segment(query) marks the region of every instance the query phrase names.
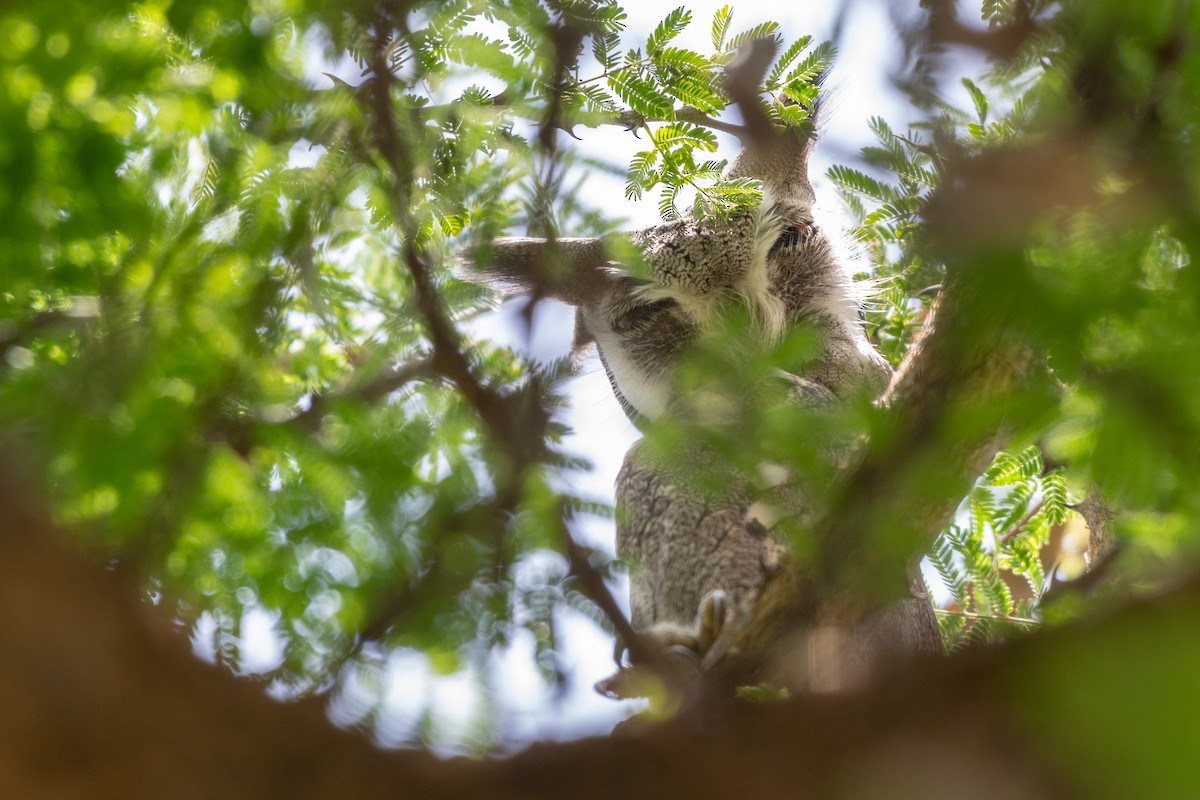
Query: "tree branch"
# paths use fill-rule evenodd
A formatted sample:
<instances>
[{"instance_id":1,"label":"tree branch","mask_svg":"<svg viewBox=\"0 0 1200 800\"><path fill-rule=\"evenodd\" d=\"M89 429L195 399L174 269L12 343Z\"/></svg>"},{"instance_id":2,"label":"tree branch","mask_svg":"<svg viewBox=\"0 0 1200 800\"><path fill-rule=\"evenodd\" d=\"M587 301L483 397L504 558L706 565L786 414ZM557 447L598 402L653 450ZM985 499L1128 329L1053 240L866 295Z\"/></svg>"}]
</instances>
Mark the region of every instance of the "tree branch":
<instances>
[{"instance_id":1,"label":"tree branch","mask_svg":"<svg viewBox=\"0 0 1200 800\"><path fill-rule=\"evenodd\" d=\"M1058 736L1064 725L1076 725L1070 698L1053 687L1092 686L1120 707L1174 707L1186 716L1193 705L1177 680L1162 681L1161 649L1184 636L1200 637L1200 582L1194 580L1151 600L1131 605L1103 620L1038 634L1005 646L912 663L862 691L729 707L702 729L685 718L618 737L539 745L503 760L442 760L423 752L378 750L362 737L332 727L320 701L279 703L264 696L261 686L194 659L180 632L111 572L103 570L54 531L5 464L0 464L0 627L0 791L5 797L75 798L159 796L164 785L186 787L187 796L238 798L414 797L495 800L542 797L716 800L729 797L942 796L1053 798L1092 797L1098 761L1062 757ZM1080 736L1072 752L1121 752L1124 765L1158 748L1142 728L1107 727L1104 742ZM1119 663L1119 683L1098 684Z\"/></svg>"},{"instance_id":2,"label":"tree branch","mask_svg":"<svg viewBox=\"0 0 1200 800\"><path fill-rule=\"evenodd\" d=\"M423 359L394 367L365 380L359 379L357 373L349 377L343 389L327 394L313 394L308 408L289 416L279 415L269 410L259 413L257 424L282 425L296 427L309 432L316 432L327 415L340 405L351 403L373 404L413 382L422 379L434 378L438 376L431 359Z\"/></svg>"},{"instance_id":3,"label":"tree branch","mask_svg":"<svg viewBox=\"0 0 1200 800\"><path fill-rule=\"evenodd\" d=\"M373 75L369 83L369 100L372 113L375 144L391 171L393 209L402 241L402 261L412 279L417 309L425 323L432 346L430 366L454 384L513 463L515 484L526 468L544 453L544 427L549 415L535 403L527 403L515 396L503 397L481 383L474 373L462 347L461 337L445 310L428 265L418 247L418 227L409 207L409 200L402 187L413 186L413 166L396 124L391 96L394 79L388 64L386 34L391 28L386 13L376 18L370 65Z\"/></svg>"}]
</instances>

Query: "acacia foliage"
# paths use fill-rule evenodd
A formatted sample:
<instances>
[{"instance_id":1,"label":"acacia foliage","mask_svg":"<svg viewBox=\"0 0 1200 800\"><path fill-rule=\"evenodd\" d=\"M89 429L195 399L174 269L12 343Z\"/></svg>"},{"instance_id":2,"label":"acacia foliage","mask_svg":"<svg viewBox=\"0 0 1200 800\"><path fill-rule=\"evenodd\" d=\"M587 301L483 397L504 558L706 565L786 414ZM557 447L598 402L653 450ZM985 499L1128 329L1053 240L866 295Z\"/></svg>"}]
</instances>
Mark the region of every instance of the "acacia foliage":
<instances>
[{"instance_id":1,"label":"acacia foliage","mask_svg":"<svg viewBox=\"0 0 1200 800\"><path fill-rule=\"evenodd\" d=\"M720 113L727 105L720 72L745 40L774 33L774 24L733 32L726 9L708 56L670 44L690 15L678 9L637 49L614 55L624 12L613 2L429 2L400 7L273 1L260 3L77 3L56 9L25 3L2 13L4 117L21 122L4 133L2 352L0 425L50 499L55 518L141 580L148 598L189 628L203 620L218 662L242 669L243 627L252 609L271 614L283 643L283 662L264 675L285 693L324 691L344 676L379 691L386 652L413 652L439 673L481 664L522 629L534 634L537 666L550 682L567 679L558 653L558 610L566 605L608 626L559 556L572 513L612 514L606 504L576 495L565 476L588 465L557 447L564 428L551 418L563 367L528 370L512 353L463 333L492 299L448 269L452 250L514 228L581 234L609 232L613 223L575 201L584 159L553 146L559 131L606 123L639 128L653 144L631 184L640 192L666 182L671 199L683 181L699 188L700 207L727 214L759 197L755 186L720 180L721 163L695 164L694 149L712 150L712 132L674 113ZM806 39L784 53L767 91L803 96L828 50L803 55ZM575 568L607 575L612 556L585 553Z\"/></svg>"},{"instance_id":2,"label":"acacia foliage","mask_svg":"<svg viewBox=\"0 0 1200 800\"><path fill-rule=\"evenodd\" d=\"M698 53L673 44L689 12L671 11L642 43L622 40L622 11L616 3L579 0L390 4L215 0L193 3L24 3L0 11L1 163L0 422L7 448L48 495L57 521L139 576L148 596L188 626L211 614L218 660L238 668L240 626L249 608L277 613L285 660L269 676L292 690L328 688L348 662L370 678L383 647L413 651L449 672L530 630L546 677L562 681L554 610L568 604L607 625L561 553L570 513L607 510L574 494L562 476L586 465L557 447L564 430L541 410L557 406L558 366L533 371L508 351L463 335L490 299L446 269L452 249L519 228L574 235L610 232L611 222L575 199L589 163L561 146L565 133L611 123L642 131L651 146L628 165L628 194L659 190L665 218L679 213L680 187L693 186L698 213L733 213L759 197L752 182L722 182L710 124L730 103L719 77L741 41L778 34L773 22L738 31L725 11L712 22L712 52ZM1019 288L1027 302L1020 328L1064 385L1052 409L1024 422L932 557L953 599L947 630L988 634L978 617L1033 619L1039 612L1014 600L1001 573L1015 571L1040 596L1049 575L1036 550L1089 485L1121 510L1116 529L1134 585L1157 585L1165 572L1191 571L1196 544L1196 277L1190 261L1199 230L1193 136L1200 66L1181 31L1196 30L1195 12L1165 0L1127 11L1116 4L985 3L984 17L996 32L1025 31L989 75L963 80L965 112L945 100L934 71L915 70L912 90L930 113L910 131L873 119L879 142L857 167L835 167L829 177L846 191L879 288L867 315L880 350L898 364L925 313L925 289L942 281L947 246ZM994 152L1040 168L1001 186L986 220L962 219L962 240L931 248L929 204L947 173ZM803 124L830 47L783 40L762 88L765 107L778 123ZM769 433L752 453L744 435L723 442L734 463L803 462L814 434L803 418L769 404L747 408L746 427ZM803 333L729 376L786 365L806 352ZM873 411L861 407L845 423L867 429ZM681 381L713 374L701 359ZM605 574L609 559L592 553L591 567Z\"/></svg>"}]
</instances>

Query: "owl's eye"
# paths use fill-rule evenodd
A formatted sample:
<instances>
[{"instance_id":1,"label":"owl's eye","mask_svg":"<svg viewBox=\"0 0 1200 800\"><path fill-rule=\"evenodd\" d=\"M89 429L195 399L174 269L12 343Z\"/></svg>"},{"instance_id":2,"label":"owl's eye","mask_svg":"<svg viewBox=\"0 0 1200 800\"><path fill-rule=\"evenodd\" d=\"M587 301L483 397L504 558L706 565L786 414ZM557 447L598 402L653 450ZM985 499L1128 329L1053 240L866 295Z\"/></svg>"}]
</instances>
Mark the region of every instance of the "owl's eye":
<instances>
[{"instance_id":1,"label":"owl's eye","mask_svg":"<svg viewBox=\"0 0 1200 800\"><path fill-rule=\"evenodd\" d=\"M809 241L815 234L817 230L816 226L809 222L801 221L795 224L785 227L771 248L771 252L786 248L797 247Z\"/></svg>"},{"instance_id":2,"label":"owl's eye","mask_svg":"<svg viewBox=\"0 0 1200 800\"><path fill-rule=\"evenodd\" d=\"M621 314L612 321L612 329L618 333L626 333L644 328L659 314L669 309L675 305L675 300L664 299L658 301L636 306Z\"/></svg>"}]
</instances>

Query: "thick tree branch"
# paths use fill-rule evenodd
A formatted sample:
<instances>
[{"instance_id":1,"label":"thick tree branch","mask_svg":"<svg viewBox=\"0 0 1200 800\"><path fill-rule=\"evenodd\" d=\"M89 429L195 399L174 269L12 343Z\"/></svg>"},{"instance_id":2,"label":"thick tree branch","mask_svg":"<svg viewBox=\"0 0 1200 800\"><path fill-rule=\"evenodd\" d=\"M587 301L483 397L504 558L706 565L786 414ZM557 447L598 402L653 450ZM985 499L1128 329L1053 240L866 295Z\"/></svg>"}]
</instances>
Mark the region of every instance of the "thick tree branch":
<instances>
[{"instance_id":1,"label":"thick tree branch","mask_svg":"<svg viewBox=\"0 0 1200 800\"><path fill-rule=\"evenodd\" d=\"M6 797L67 798L219 797L242 798L420 797L425 798L676 798L884 796L1023 798L1089 797L1097 761L1055 756L1056 736L1073 708L1049 687L1093 681L1119 662L1122 681L1104 686L1106 703L1170 704L1185 715L1175 684L1156 679L1157 643L1200 634L1200 584L1194 581L1154 600L1128 607L1104 621L1029 637L1007 647L900 667L886 682L844 695L802 696L785 703L733 707L701 730L685 719L623 737L541 745L499 761L440 760L422 752L382 752L359 736L331 727L319 702L279 703L264 697L261 687L194 659L178 631L113 573L102 570L45 524L45 517L7 472L0 477L0 626L0 794ZM1134 760L1151 745L1130 743L1148 732L1114 727L1109 745Z\"/></svg>"}]
</instances>

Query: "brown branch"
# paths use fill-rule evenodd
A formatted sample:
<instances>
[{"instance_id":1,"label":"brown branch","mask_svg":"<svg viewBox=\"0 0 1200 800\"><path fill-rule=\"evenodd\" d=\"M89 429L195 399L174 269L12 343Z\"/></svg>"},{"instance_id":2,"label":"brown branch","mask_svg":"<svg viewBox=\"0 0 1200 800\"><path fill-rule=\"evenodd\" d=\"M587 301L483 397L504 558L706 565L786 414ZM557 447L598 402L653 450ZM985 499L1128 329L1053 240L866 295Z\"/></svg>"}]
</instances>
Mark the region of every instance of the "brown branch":
<instances>
[{"instance_id":1,"label":"brown branch","mask_svg":"<svg viewBox=\"0 0 1200 800\"><path fill-rule=\"evenodd\" d=\"M593 565L590 558L592 550L578 543L571 534L569 527L564 519L561 525L562 546L568 560L569 571L579 582L584 592L612 624L618 638L628 649L634 660L652 661L655 655L654 651L647 646L623 613L600 573Z\"/></svg>"},{"instance_id":2,"label":"brown branch","mask_svg":"<svg viewBox=\"0 0 1200 800\"><path fill-rule=\"evenodd\" d=\"M26 346L41 334L61 328L78 327L88 324L97 314L89 310L68 309L43 311L21 321L0 321L0 362L3 362L14 349Z\"/></svg>"},{"instance_id":3,"label":"brown branch","mask_svg":"<svg viewBox=\"0 0 1200 800\"><path fill-rule=\"evenodd\" d=\"M460 336L444 307L427 262L418 247L418 226L412 216L405 187L413 186L413 166L397 126L391 96L394 79L388 63L386 34L391 28L386 15L380 15L375 22L374 42L370 62L372 73L368 95L372 114L375 145L391 171L393 211L402 241L402 261L412 280L417 310L425 323L432 347L430 362L433 369L453 383L513 463L515 483L519 483L524 469L544 453L543 431L548 415L543 410L512 396L504 397L486 387L475 375L465 354Z\"/></svg>"},{"instance_id":4,"label":"brown branch","mask_svg":"<svg viewBox=\"0 0 1200 800\"><path fill-rule=\"evenodd\" d=\"M413 382L422 379L436 378L438 374L429 359L422 359L417 361L393 367L366 380L358 379L357 373L348 379L343 389L327 394L313 394L308 408L293 415L276 418L269 412L260 413L255 424L285 425L299 428L311 432L316 432L327 415L340 405L355 403L362 404L373 404Z\"/></svg>"},{"instance_id":5,"label":"brown branch","mask_svg":"<svg viewBox=\"0 0 1200 800\"><path fill-rule=\"evenodd\" d=\"M363 737L332 727L320 701L274 702L252 683L192 657L185 637L154 607L138 601L118 576L96 565L49 526L28 492L0 463L0 626L0 792L6 797L54 798L153 797L165 786L186 787L190 797L244 798L394 797L507 799L544 797L714 800L733 797L936 796L953 764L953 793L983 800L1006 797L1077 798L1093 796L1099 761L1061 758L1059 734L1077 709L1056 686L1083 686L1104 693L1092 731L1075 731L1080 752L1122 752L1119 764L1147 770L1150 759L1145 727L1114 724L1123 712L1102 709L1179 706L1179 681L1163 680L1162 649L1200 633L1200 584L1195 579L1170 592L1126 607L1106 619L1039 634L1008 646L913 663L863 691L733 707L701 731L688 719L648 728L635 735L538 745L505 759L443 761L424 752L379 750Z\"/></svg>"}]
</instances>

